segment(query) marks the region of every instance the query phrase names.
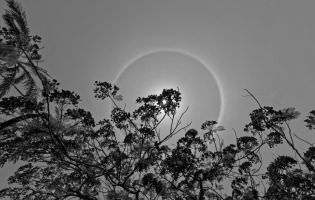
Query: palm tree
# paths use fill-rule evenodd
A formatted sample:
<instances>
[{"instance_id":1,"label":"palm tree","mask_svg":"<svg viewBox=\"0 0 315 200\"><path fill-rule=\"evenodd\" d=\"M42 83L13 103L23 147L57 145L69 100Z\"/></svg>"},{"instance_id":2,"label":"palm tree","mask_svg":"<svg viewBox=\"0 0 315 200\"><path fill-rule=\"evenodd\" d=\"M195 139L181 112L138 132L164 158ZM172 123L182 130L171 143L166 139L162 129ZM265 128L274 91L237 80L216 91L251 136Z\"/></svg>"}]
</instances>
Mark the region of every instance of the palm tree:
<instances>
[{"instance_id":1,"label":"palm tree","mask_svg":"<svg viewBox=\"0 0 315 200\"><path fill-rule=\"evenodd\" d=\"M2 40L0 40L0 75L2 80L0 80L0 98L2 97L13 87L23 96L29 97L36 96L38 93L39 89L36 83L36 79L40 81L44 89L48 82L48 75L45 69L38 66L38 62L40 59L38 43L40 42L40 37L36 36L31 36L28 26L25 13L19 3L18 3L13 0L6 0L8 8L3 16L6 27L2 28L0 35ZM16 85L22 85L25 91L24 94Z\"/></svg>"}]
</instances>

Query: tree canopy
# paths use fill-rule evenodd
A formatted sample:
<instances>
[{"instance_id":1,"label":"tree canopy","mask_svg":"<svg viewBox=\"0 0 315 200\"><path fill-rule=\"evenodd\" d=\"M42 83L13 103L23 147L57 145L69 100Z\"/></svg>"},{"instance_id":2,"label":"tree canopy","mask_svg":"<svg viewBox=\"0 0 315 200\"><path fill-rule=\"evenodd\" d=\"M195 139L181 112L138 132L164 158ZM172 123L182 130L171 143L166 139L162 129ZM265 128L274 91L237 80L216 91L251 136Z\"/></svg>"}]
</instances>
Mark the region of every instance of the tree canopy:
<instances>
[{"instance_id":1,"label":"tree canopy","mask_svg":"<svg viewBox=\"0 0 315 200\"><path fill-rule=\"evenodd\" d=\"M140 200L162 199L185 200L256 200L297 199L310 200L315 199L315 146L291 131L290 121L297 119L300 113L293 108L277 109L270 106L263 106L250 91L246 90L258 107L249 114L250 122L244 126L244 133L229 132L235 137L235 144L224 144L220 132L227 131L215 121L208 120L203 123L200 130L192 129L189 124L183 124L182 120L187 110L179 114L181 94L178 90L164 89L161 94L154 94L136 99L137 109L129 111L118 105L123 99L118 87L108 82L96 81L94 90L95 98L101 101L110 101L113 105L110 118L96 121L91 113L80 105L80 96L72 91L62 89L57 80L52 79L41 64L41 37L30 32L25 13L20 4L13 0L6 0L8 8L3 16L5 25L0 32L0 112L1 117L0 128L0 168L9 163L19 163L20 167L8 179L9 187L0 189L0 199L27 200L68 200L72 199L93 200L103 199ZM279 145L287 145L296 155L284 154L276 157L265 169L260 151L264 148L275 148ZM307 129L315 130L315 113L313 109L304 121ZM307 148L304 152L296 144L297 140L302 141ZM172 146L170 139L179 134L179 138ZM159 128L168 120L168 131Z\"/></svg>"}]
</instances>

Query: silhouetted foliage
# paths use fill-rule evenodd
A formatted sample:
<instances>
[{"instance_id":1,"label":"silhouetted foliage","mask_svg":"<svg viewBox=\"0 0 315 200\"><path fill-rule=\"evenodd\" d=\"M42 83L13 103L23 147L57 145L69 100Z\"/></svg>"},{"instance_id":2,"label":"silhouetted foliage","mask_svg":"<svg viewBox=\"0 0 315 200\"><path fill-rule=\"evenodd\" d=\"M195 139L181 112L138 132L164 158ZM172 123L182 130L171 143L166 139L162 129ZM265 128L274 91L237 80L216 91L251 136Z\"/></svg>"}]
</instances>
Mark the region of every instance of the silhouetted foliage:
<instances>
[{"instance_id":1,"label":"silhouetted foliage","mask_svg":"<svg viewBox=\"0 0 315 200\"><path fill-rule=\"evenodd\" d=\"M20 167L8 178L9 187L0 190L0 199L8 198L16 200L62 200L79 199L88 200L107 199L111 200L120 199L128 200L161 199L184 200L253 200L257 199L272 200L279 199L294 200L299 199L308 200L315 199L315 148L313 144L295 134L291 130L289 122L298 117L299 113L293 107L279 110L269 106L262 106L253 94L247 91L259 107L250 113L250 122L245 126L244 131L240 137L235 133L235 144L224 144L220 133L226 130L215 121L205 121L201 126L201 132L190 128L190 124L182 124L183 117L187 110L179 114L181 94L178 90L165 89L160 93L138 98L135 110L129 111L118 104L123 99L118 87L107 82L96 81L94 91L95 99L109 101L113 104L110 119L94 120L92 113L81 107L79 95L74 92L62 89L57 81L49 77L45 70L40 67L40 36L31 36L27 24L26 17L19 4L12 0L7 0L8 9L3 16L6 26L1 28L0 37L0 74L2 78L0 85L0 114L2 118L0 125L0 168L9 163L17 163ZM279 155L265 168L261 149L275 148L279 145L287 145L295 154ZM315 111L311 111L305 122L307 128L314 130L314 115ZM306 151L300 150L295 143L297 139L308 147ZM170 139L179 134L179 139L172 144ZM10 89L16 90L16 94L9 96Z\"/></svg>"}]
</instances>

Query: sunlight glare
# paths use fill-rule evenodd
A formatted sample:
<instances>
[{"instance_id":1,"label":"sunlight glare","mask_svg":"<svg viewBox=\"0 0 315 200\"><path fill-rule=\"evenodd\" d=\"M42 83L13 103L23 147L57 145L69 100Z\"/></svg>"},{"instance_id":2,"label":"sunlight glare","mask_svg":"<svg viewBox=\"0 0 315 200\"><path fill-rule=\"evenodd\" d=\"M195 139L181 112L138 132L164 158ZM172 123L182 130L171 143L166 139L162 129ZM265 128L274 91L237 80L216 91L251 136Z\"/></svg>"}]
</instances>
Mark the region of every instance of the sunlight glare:
<instances>
[{"instance_id":1,"label":"sunlight glare","mask_svg":"<svg viewBox=\"0 0 315 200\"><path fill-rule=\"evenodd\" d=\"M167 104L167 100L163 99L165 100L162 100L162 104L165 105Z\"/></svg>"}]
</instances>

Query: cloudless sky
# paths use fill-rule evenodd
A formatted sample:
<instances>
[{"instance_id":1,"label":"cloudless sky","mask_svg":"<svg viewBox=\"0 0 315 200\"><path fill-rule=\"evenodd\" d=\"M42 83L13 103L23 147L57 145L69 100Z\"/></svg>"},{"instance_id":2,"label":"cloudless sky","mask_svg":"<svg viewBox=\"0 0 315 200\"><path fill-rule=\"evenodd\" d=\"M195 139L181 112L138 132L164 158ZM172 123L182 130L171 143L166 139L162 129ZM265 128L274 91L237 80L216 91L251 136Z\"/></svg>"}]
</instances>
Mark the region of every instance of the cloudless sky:
<instances>
[{"instance_id":1,"label":"cloudless sky","mask_svg":"<svg viewBox=\"0 0 315 200\"><path fill-rule=\"evenodd\" d=\"M93 82L97 80L108 81L114 81L121 69L137 56L158 49L176 49L187 52L206 63L213 73L205 72L199 61L191 57L175 54L178 60L172 62L179 64L185 61L196 63L196 67L186 65L187 70L178 70L179 83L191 74L193 84L186 90L195 91L202 82L213 81L214 74L224 94L224 111L221 123L229 130L224 137L229 140L232 128L236 128L237 132L242 132L243 125L248 121L248 115L252 109L256 108L255 101L245 96L244 88L251 90L263 104L274 106L278 108L295 107L304 114L315 107L315 0L95 0L91 1L83 0L24 0L23 4L27 14L32 31L43 37L45 65L51 75L60 81L63 87L76 91L81 95L84 105L100 118L106 114L107 104L95 101L92 97ZM220 99L216 86L210 85L208 91L200 92L198 97L208 99L213 95L213 99ZM297 132L307 137L301 118L295 128ZM141 77L130 71L127 80L133 80ZM124 96L132 95L132 84L129 91L126 87ZM191 109L191 116L202 111L198 109ZM158 65L157 58L153 55L152 59L153 65ZM172 63L170 58L164 55L164 62ZM3 0L0 4L2 14L5 5ZM216 100L213 113L218 105ZM142 63L137 70L144 68ZM193 100L191 104L197 101Z\"/></svg>"}]
</instances>

